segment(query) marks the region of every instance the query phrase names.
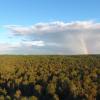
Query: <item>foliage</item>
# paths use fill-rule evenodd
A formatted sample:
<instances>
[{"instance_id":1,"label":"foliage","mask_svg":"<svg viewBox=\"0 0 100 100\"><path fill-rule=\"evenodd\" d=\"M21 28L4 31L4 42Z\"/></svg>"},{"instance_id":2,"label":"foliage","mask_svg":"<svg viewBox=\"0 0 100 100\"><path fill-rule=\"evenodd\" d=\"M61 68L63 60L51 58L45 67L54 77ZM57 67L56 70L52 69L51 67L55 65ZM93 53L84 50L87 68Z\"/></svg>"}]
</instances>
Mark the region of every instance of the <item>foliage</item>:
<instances>
[{"instance_id":1,"label":"foliage","mask_svg":"<svg viewBox=\"0 0 100 100\"><path fill-rule=\"evenodd\" d=\"M48 56L31 56L33 55L24 56L18 55L20 56L9 56L4 55L0 56L0 100L100 100L100 55L93 55L65 56L52 56L54 55Z\"/></svg>"}]
</instances>

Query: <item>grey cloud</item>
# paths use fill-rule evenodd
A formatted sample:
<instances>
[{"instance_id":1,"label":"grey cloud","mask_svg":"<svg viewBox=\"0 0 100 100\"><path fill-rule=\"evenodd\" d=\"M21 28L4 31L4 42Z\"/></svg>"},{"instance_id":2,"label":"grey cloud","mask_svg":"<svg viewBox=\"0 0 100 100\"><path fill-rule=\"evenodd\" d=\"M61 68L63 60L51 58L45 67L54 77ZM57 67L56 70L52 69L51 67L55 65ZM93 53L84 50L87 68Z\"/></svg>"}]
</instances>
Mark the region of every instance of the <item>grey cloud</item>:
<instances>
[{"instance_id":1,"label":"grey cloud","mask_svg":"<svg viewBox=\"0 0 100 100\"><path fill-rule=\"evenodd\" d=\"M18 25L7 25L6 27L14 36L18 35L19 36L24 37L24 39L30 41L34 40L36 41L40 41L40 40L44 42L45 44L44 46L37 48L36 48L38 52L42 52L41 51L45 53L55 53L60 54L58 53L65 54L80 54L85 53L83 54L90 53L100 53L100 23L98 23L91 21L78 21L66 23L65 22L61 22L57 21L58 22L43 23L39 23L29 26L26 27ZM28 43L24 44L27 45L27 44Z\"/></svg>"}]
</instances>

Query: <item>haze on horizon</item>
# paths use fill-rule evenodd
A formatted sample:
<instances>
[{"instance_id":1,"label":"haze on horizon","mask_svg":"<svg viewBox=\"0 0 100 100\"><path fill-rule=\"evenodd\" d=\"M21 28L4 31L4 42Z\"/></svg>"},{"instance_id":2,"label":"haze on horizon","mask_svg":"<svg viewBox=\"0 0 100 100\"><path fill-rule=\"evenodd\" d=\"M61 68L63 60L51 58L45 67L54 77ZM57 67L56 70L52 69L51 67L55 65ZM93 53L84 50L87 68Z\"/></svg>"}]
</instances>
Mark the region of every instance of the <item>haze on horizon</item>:
<instances>
[{"instance_id":1,"label":"haze on horizon","mask_svg":"<svg viewBox=\"0 0 100 100\"><path fill-rule=\"evenodd\" d=\"M0 54L69 54L67 55L74 54L100 54L100 15L99 11L100 7L100 0L48 0L41 0L43 1L37 0L1 0L0 3Z\"/></svg>"}]
</instances>

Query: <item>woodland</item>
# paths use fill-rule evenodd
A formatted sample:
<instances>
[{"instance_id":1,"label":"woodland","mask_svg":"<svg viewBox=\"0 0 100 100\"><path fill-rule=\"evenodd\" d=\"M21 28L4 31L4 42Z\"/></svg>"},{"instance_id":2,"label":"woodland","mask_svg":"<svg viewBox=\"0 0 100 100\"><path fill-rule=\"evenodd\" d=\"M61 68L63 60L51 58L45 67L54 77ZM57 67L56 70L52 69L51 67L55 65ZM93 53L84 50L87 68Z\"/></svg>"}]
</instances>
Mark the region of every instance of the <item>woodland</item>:
<instances>
[{"instance_id":1,"label":"woodland","mask_svg":"<svg viewBox=\"0 0 100 100\"><path fill-rule=\"evenodd\" d=\"M62 56L54 55L26 55L28 56L22 55L1 55L0 58L0 100L100 100L100 55L80 55L68 56L60 55Z\"/></svg>"}]
</instances>

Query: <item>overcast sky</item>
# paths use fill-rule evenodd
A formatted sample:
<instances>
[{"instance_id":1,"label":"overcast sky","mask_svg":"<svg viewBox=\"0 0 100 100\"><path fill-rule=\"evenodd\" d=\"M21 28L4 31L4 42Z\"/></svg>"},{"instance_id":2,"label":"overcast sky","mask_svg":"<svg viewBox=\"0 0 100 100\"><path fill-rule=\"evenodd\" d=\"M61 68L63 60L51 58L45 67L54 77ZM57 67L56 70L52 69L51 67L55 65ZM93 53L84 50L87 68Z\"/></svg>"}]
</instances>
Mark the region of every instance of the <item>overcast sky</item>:
<instances>
[{"instance_id":1,"label":"overcast sky","mask_svg":"<svg viewBox=\"0 0 100 100\"><path fill-rule=\"evenodd\" d=\"M100 0L0 0L0 54L66 54L70 55L71 54L100 54Z\"/></svg>"}]
</instances>

